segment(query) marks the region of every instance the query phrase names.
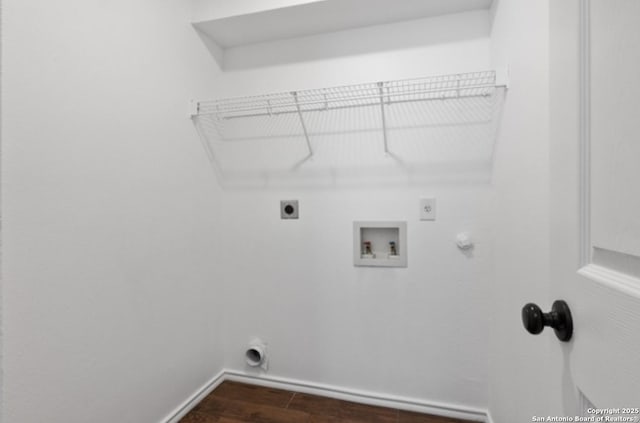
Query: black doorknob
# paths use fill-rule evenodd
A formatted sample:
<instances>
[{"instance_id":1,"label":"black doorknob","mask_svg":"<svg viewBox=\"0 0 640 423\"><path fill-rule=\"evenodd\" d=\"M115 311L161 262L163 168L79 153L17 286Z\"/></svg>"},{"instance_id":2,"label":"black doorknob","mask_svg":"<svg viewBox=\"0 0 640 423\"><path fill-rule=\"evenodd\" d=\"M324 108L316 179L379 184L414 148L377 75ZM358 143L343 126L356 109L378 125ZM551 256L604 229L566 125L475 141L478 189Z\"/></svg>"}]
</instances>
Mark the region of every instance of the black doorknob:
<instances>
[{"instance_id":1,"label":"black doorknob","mask_svg":"<svg viewBox=\"0 0 640 423\"><path fill-rule=\"evenodd\" d=\"M558 300L553 303L551 312L547 313L543 313L539 306L533 303L529 303L524 306L522 310L522 319L525 329L532 334L538 334L542 332L545 326L549 326L553 328L559 340L566 342L571 339L573 330L573 324L570 310L566 302L562 300Z\"/></svg>"}]
</instances>

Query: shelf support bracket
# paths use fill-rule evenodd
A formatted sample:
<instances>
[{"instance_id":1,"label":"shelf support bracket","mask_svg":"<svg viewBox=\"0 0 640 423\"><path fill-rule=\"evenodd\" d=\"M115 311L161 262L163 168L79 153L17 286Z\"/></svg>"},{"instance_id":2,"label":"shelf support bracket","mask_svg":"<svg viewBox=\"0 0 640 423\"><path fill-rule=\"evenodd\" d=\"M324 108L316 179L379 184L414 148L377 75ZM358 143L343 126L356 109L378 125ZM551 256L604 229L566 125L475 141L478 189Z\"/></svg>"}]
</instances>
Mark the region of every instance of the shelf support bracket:
<instances>
[{"instance_id":1,"label":"shelf support bracket","mask_svg":"<svg viewBox=\"0 0 640 423\"><path fill-rule=\"evenodd\" d=\"M386 119L384 103L384 82L378 82L378 86L380 95L380 99L381 115L383 133L384 147L385 156L389 154L388 146L387 131Z\"/></svg>"},{"instance_id":2,"label":"shelf support bracket","mask_svg":"<svg viewBox=\"0 0 640 423\"><path fill-rule=\"evenodd\" d=\"M298 95L296 91L292 92L295 103L297 112L303 131L306 141L309 152L308 156L302 161L305 161L313 156L313 152L305 121L304 120L298 99Z\"/></svg>"},{"instance_id":3,"label":"shelf support bracket","mask_svg":"<svg viewBox=\"0 0 640 423\"><path fill-rule=\"evenodd\" d=\"M192 120L193 119L199 114L200 104L198 101L192 99L189 104L189 116Z\"/></svg>"}]
</instances>

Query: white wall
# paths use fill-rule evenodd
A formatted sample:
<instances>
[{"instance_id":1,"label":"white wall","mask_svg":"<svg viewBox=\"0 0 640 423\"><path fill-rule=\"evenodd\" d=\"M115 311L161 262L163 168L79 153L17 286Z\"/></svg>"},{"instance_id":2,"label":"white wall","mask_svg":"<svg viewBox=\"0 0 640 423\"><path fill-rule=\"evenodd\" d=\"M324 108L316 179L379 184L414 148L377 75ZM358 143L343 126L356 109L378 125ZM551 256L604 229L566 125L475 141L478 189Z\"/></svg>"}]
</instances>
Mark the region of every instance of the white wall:
<instances>
[{"instance_id":1,"label":"white wall","mask_svg":"<svg viewBox=\"0 0 640 423\"><path fill-rule=\"evenodd\" d=\"M5 422L159 422L222 368L220 295L217 289L216 245L218 206L217 188L209 165L187 116L188 99L210 91L209 78L213 71L208 53L189 24L190 10L182 2L73 0L64 2L5 0L3 4L2 136L3 358L3 402L1 413Z\"/></svg>"},{"instance_id":2,"label":"white wall","mask_svg":"<svg viewBox=\"0 0 640 423\"><path fill-rule=\"evenodd\" d=\"M229 189L222 195L223 249L220 262L224 264L225 295L227 299L226 340L226 367L238 371L248 371L243 356L247 343L256 335L267 341L270 359L268 375L404 397L427 402L441 402L483 410L487 404L488 321L492 263L492 187L485 181L448 182L435 180L423 185L400 183L381 188L337 187L318 189ZM488 13L484 13L486 35L444 44L432 44L426 38L424 46L262 66L216 74L216 97L244 95L487 69L489 65ZM404 220L408 221L409 264L408 269L354 268L352 260L352 222L356 220ZM421 196L437 196L439 219L435 222L418 221L418 201ZM300 221L281 221L279 215L279 200L300 199ZM478 243L471 258L461 253L454 244L457 232L468 230ZM264 47L276 52L286 47L278 42Z\"/></svg>"},{"instance_id":3,"label":"white wall","mask_svg":"<svg viewBox=\"0 0 640 423\"><path fill-rule=\"evenodd\" d=\"M531 419L537 405L518 400L544 385L544 370L536 365L544 340L528 336L521 327L518 310L526 301L546 302L548 273L547 176L547 2L500 0L491 42L486 36L424 46L284 63L255 63L232 72L221 73L188 23L193 10L174 2L74 0L60 4L4 0L2 93L3 399L2 416L6 422L68 421L71 409L75 420L97 422L158 422L223 367L245 372L244 346L255 335L269 342L270 375L480 409L489 405L496 423ZM220 192L184 107L188 98L222 97L502 67L507 61L513 74L494 168L494 187L482 181L433 181L420 185L405 183L379 188L353 188L234 190ZM354 268L351 261L353 220L408 220L409 266L406 270ZM424 195L438 198L438 221L418 222L418 199ZM300 199L301 220L280 221L278 214L279 199ZM477 245L470 257L454 247L454 236L462 230L471 232ZM259 10L256 2L215 1L227 14ZM207 10L213 2L195 2ZM490 314L494 330L489 344ZM273 6L295 3L273 0Z\"/></svg>"},{"instance_id":4,"label":"white wall","mask_svg":"<svg viewBox=\"0 0 640 423\"><path fill-rule=\"evenodd\" d=\"M0 410L4 409L4 392L3 388L4 384L4 364L3 366L4 359L3 332L4 312L3 289L3 270L2 263L3 259L2 238L2 227L0 223ZM3 2L0 0L0 93L3 93L3 80L2 76L3 68L3 28L4 24L3 13ZM0 95L0 157L1 159L1 152L3 148L2 127L3 114L2 111L3 107L2 100L2 96ZM1 180L0 182L0 222L3 221L2 196L2 191ZM1 410L0 413L0 423L4 422ZM0 159L0 176L2 171L2 163Z\"/></svg>"},{"instance_id":5,"label":"white wall","mask_svg":"<svg viewBox=\"0 0 640 423\"><path fill-rule=\"evenodd\" d=\"M376 57L384 62L383 69L391 67L402 70L400 74L410 72L411 66L407 66L408 62L445 62L437 66L452 68L464 60L464 56L457 58L451 51L468 45L463 42L486 42L489 24L486 11L480 10L435 17L416 19L381 25L376 25L321 34L239 46L224 49L224 70L231 70L270 66L287 63L320 61L324 59L359 56L361 60L359 68L366 68L371 65L366 59L368 55L371 60ZM470 49L468 54L481 57L486 51L481 48L476 51ZM420 57L419 52L426 46L432 47L427 56ZM388 52L386 56L373 56L369 53Z\"/></svg>"},{"instance_id":6,"label":"white wall","mask_svg":"<svg viewBox=\"0 0 640 423\"><path fill-rule=\"evenodd\" d=\"M481 408L486 406L488 315L491 265L490 188L485 186L433 186L354 190L342 189L315 191L229 192L224 196L227 253L222 255L228 272L226 276L228 307L226 326L227 368L246 371L243 354L246 344L255 335L269 342L269 375L284 377L348 388ZM353 220L407 220L409 265L406 269L354 268L352 260L352 224ZM418 222L418 199L423 195L437 196L439 219L434 223ZM289 198L300 199L300 221L280 221L277 201ZM472 258L457 250L454 241L457 231L470 231L478 242Z\"/></svg>"},{"instance_id":7,"label":"white wall","mask_svg":"<svg viewBox=\"0 0 640 423\"><path fill-rule=\"evenodd\" d=\"M261 94L282 91L399 79L415 78L443 74L487 70L489 65L489 20L487 11L473 11L463 13L394 24L355 29L319 35L230 48L226 53L227 66L232 70L218 73L216 80L216 97L224 97ZM392 38L383 43L378 43L384 35Z\"/></svg>"},{"instance_id":8,"label":"white wall","mask_svg":"<svg viewBox=\"0 0 640 423\"><path fill-rule=\"evenodd\" d=\"M530 421L533 415L547 415L551 412L550 397L543 395L548 382L548 354L550 338L530 336L522 327L520 312L522 306L529 302L535 302L545 309L549 306L549 173L548 34L549 28L548 1L499 0L492 31L492 60L495 66L510 65L510 86L505 105L501 131L497 146L494 172L496 233L495 241L495 280L492 292L490 391L490 411L494 423Z\"/></svg>"}]
</instances>

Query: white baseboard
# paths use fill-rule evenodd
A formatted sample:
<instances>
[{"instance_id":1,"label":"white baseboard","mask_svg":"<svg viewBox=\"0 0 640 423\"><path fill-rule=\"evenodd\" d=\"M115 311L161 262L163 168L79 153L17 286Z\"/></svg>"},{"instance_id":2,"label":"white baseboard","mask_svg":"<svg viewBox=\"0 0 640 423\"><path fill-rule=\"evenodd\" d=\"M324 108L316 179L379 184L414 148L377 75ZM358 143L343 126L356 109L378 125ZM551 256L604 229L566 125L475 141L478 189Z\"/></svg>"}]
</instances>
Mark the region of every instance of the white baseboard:
<instances>
[{"instance_id":1,"label":"white baseboard","mask_svg":"<svg viewBox=\"0 0 640 423\"><path fill-rule=\"evenodd\" d=\"M177 423L203 399L225 380L225 371L222 370L199 389L165 418L161 421L164 423Z\"/></svg>"},{"instance_id":2,"label":"white baseboard","mask_svg":"<svg viewBox=\"0 0 640 423\"><path fill-rule=\"evenodd\" d=\"M260 375L255 375L232 370L223 370L200 389L165 419L162 423L176 423L193 408L207 395L221 383L226 380L279 389L316 395L365 404L386 407L435 415L481 422L493 423L487 410L468 407L456 404L432 401L427 401L411 398L389 395L384 395L358 390L343 388L310 382L284 378Z\"/></svg>"},{"instance_id":3,"label":"white baseboard","mask_svg":"<svg viewBox=\"0 0 640 423\"><path fill-rule=\"evenodd\" d=\"M490 412L490 410L487 410L486 415L486 422L489 423L494 423L494 421Z\"/></svg>"}]
</instances>

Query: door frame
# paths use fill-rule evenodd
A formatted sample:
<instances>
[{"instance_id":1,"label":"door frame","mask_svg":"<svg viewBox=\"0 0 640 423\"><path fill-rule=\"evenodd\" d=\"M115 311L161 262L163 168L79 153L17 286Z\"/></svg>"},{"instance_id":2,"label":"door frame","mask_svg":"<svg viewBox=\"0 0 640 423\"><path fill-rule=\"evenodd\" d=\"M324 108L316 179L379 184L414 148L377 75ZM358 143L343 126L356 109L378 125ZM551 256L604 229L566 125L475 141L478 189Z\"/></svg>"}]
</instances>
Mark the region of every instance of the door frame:
<instances>
[{"instance_id":1,"label":"door frame","mask_svg":"<svg viewBox=\"0 0 640 423\"><path fill-rule=\"evenodd\" d=\"M579 144L578 148L579 194L579 262L581 269L589 265L591 261L591 223L590 206L591 198L590 194L591 178L590 170L591 154L591 143L590 134L591 120L590 111L591 107L590 86L590 51L591 47L590 32L590 0L579 0L579 23L579 33L578 37L579 45L578 60L579 74L578 78L579 88L579 98L578 119L579 125L578 136Z\"/></svg>"}]
</instances>

